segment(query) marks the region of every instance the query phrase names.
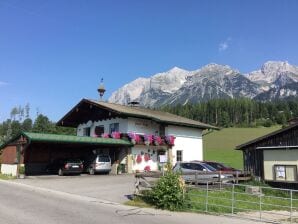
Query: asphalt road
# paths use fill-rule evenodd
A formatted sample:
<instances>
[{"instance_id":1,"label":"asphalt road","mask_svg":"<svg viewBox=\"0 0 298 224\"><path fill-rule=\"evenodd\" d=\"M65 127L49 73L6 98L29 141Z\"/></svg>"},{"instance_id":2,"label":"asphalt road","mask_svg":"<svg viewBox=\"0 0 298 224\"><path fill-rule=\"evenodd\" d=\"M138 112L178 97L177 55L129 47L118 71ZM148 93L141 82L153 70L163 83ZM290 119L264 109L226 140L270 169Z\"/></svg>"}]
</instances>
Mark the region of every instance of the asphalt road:
<instances>
[{"instance_id":1,"label":"asphalt road","mask_svg":"<svg viewBox=\"0 0 298 224\"><path fill-rule=\"evenodd\" d=\"M211 224L216 223L225 224L242 224L256 223L252 221L216 216L199 214L181 213L176 213L151 209L143 209L126 206L120 204L102 200L95 198L68 193L16 183L8 181L0 181L0 224L7 224L63 224L69 223L74 224L102 223L129 224L147 224L168 223L175 224L181 223L185 224L192 223L190 224L206 223Z\"/></svg>"}]
</instances>

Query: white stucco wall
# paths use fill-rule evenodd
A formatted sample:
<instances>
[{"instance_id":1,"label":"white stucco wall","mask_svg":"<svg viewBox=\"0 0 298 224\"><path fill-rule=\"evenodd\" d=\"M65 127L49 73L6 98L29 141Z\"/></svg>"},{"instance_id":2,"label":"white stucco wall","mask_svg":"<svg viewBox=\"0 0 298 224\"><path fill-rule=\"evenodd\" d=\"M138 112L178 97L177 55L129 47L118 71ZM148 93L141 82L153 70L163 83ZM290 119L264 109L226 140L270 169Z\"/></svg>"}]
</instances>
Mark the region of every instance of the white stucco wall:
<instances>
[{"instance_id":1,"label":"white stucco wall","mask_svg":"<svg viewBox=\"0 0 298 224\"><path fill-rule=\"evenodd\" d=\"M181 150L183 154L183 161L198 160L203 160L202 130L200 129L170 125L165 127L165 135L172 135L176 137L175 144L172 148L173 160L173 164L177 163L176 162L176 151ZM156 122L144 119L132 118L123 119L121 118L114 119L106 120L94 122L90 121L84 124L80 124L77 129L78 136L83 136L83 129L87 127L91 127L91 136L94 136L94 131L96 126L100 125L104 125L105 133L109 133L109 125L112 123L119 123L119 131L122 133L137 133L142 135L147 134L159 135L160 125ZM145 165L150 165L152 171L158 169L157 157L157 153L154 154L156 155L152 155L152 161L148 161L147 163L136 164L135 161L133 165L133 170L144 170ZM149 147L143 146L138 147L132 147L132 154L135 158L136 155L146 151Z\"/></svg>"},{"instance_id":2,"label":"white stucco wall","mask_svg":"<svg viewBox=\"0 0 298 224\"><path fill-rule=\"evenodd\" d=\"M177 163L176 162L176 152L177 150L181 150L183 154L183 158L182 156L183 161L198 160L203 160L203 153L202 134L202 130L194 128L183 127L173 126L168 126L165 131L166 135L172 135L176 137L175 141L175 145L172 148L173 160L173 164Z\"/></svg>"},{"instance_id":3,"label":"white stucco wall","mask_svg":"<svg viewBox=\"0 0 298 224\"><path fill-rule=\"evenodd\" d=\"M134 147L133 147L131 152L132 154L133 161L132 170L135 171L144 171L145 167L148 166L149 166L151 171L157 171L158 169L158 162L157 153L158 155L157 149L153 149L152 147L148 146L136 146ZM150 155L150 159L149 161L145 161L144 156L145 158L145 153L149 154ZM137 156L140 155L142 159L142 161L141 163L137 163Z\"/></svg>"},{"instance_id":4,"label":"white stucco wall","mask_svg":"<svg viewBox=\"0 0 298 224\"><path fill-rule=\"evenodd\" d=\"M1 173L3 174L15 176L17 175L17 164L1 164Z\"/></svg>"},{"instance_id":5,"label":"white stucco wall","mask_svg":"<svg viewBox=\"0 0 298 224\"><path fill-rule=\"evenodd\" d=\"M159 134L159 124L156 123L156 122L148 120L135 118L128 118L128 120L127 133L131 132L141 134L151 134L156 135L154 134Z\"/></svg>"},{"instance_id":6,"label":"white stucco wall","mask_svg":"<svg viewBox=\"0 0 298 224\"><path fill-rule=\"evenodd\" d=\"M126 133L128 128L128 119L116 118L114 119L104 120L100 121L96 121L92 122L93 121L88 121L87 123L81 124L78 126L77 131L77 135L79 136L83 136L83 132L84 128L88 128L89 127L91 128L90 133L91 137L95 135L95 127L98 126L104 126L104 131L105 133L109 133L109 130L110 124L115 123L119 123L119 131L122 133Z\"/></svg>"}]
</instances>

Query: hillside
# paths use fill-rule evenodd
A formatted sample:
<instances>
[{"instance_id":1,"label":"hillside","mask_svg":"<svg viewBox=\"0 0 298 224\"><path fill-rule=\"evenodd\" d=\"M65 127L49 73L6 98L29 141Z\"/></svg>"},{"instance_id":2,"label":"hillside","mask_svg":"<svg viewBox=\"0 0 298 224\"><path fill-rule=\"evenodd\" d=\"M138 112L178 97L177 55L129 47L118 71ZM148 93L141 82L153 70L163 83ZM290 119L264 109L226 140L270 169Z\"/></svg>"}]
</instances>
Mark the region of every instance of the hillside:
<instances>
[{"instance_id":1,"label":"hillside","mask_svg":"<svg viewBox=\"0 0 298 224\"><path fill-rule=\"evenodd\" d=\"M242 152L234 150L236 146L243 143L253 139L264 135L274 131L280 129L280 125L268 128L263 127L255 128L226 128L219 131L214 131L204 136L203 135L204 153L204 160L212 160L222 162L233 167L238 168L243 168L243 163Z\"/></svg>"}]
</instances>

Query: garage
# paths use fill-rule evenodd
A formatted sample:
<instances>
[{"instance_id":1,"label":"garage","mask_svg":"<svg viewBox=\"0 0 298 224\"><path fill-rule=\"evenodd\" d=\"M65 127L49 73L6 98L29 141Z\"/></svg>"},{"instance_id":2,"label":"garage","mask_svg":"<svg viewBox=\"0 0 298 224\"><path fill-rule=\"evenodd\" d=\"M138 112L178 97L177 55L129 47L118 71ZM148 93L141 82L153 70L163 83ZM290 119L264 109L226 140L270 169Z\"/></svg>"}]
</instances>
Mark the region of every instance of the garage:
<instances>
[{"instance_id":1,"label":"garage","mask_svg":"<svg viewBox=\"0 0 298 224\"><path fill-rule=\"evenodd\" d=\"M46 174L48 165L55 160L64 159L79 159L85 162L91 156L95 154L101 154L110 155L112 162L112 171L116 172L118 163L131 151L131 144L128 140L120 139L75 136L71 135L62 135L37 133L23 132L0 147L1 152L1 173L10 175L17 176L18 172L18 168L20 164L24 164L25 168L25 175L35 175Z\"/></svg>"}]
</instances>

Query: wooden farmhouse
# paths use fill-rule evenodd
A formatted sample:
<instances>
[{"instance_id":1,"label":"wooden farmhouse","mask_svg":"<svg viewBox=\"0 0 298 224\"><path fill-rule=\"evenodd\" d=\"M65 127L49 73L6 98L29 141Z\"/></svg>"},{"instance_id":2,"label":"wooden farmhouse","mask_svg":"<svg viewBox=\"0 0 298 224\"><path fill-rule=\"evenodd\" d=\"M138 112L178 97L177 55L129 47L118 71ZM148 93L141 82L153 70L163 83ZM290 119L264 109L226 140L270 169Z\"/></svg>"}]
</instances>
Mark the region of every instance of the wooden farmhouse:
<instances>
[{"instance_id":1,"label":"wooden farmhouse","mask_svg":"<svg viewBox=\"0 0 298 224\"><path fill-rule=\"evenodd\" d=\"M286 182L289 185L296 185L297 187L298 181L297 171L298 161L298 123L293 123L289 126L271 133L248 142L243 144L236 147L236 150L242 150L243 154L244 168L247 171L251 171L253 175L260 179L270 183L274 185L285 185Z\"/></svg>"},{"instance_id":2,"label":"wooden farmhouse","mask_svg":"<svg viewBox=\"0 0 298 224\"><path fill-rule=\"evenodd\" d=\"M203 160L203 155L202 132L206 129L216 129L216 127L186 118L161 111L148 109L137 106L131 105L126 106L88 99L83 99L76 105L62 118L58 121L57 125L67 127L75 127L77 131L77 136L61 135L57 135L38 133L21 133L0 147L3 150L1 162L1 173L16 175L19 164L25 164L26 172L27 175L45 173L47 165L56 159L69 158L78 158L82 160L93 154L105 154L110 156L112 160L112 170L117 170L115 167L122 163L125 168L125 172L129 173L147 171L152 171L160 169L161 164L165 162L170 162L174 164L178 161Z\"/></svg>"}]
</instances>

